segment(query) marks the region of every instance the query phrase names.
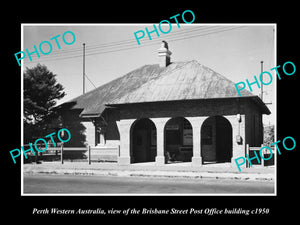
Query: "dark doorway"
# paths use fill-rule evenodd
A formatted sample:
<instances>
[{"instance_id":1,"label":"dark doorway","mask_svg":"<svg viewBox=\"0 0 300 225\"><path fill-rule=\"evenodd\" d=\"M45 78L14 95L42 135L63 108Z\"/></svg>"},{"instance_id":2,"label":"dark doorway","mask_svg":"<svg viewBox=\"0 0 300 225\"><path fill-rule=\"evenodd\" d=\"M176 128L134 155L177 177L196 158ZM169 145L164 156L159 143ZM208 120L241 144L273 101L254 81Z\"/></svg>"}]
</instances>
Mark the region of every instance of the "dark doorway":
<instances>
[{"instance_id":1,"label":"dark doorway","mask_svg":"<svg viewBox=\"0 0 300 225\"><path fill-rule=\"evenodd\" d=\"M135 122L132 126L131 131L131 155L132 163L145 162L151 162L155 161L156 153L156 128L154 123L149 119L145 118L146 119L140 119Z\"/></svg>"},{"instance_id":2,"label":"dark doorway","mask_svg":"<svg viewBox=\"0 0 300 225\"><path fill-rule=\"evenodd\" d=\"M171 118L166 124L165 127L165 151L166 149L165 156L166 154L167 163L182 162L190 162L193 154L193 138L192 127L189 121L186 119L182 117Z\"/></svg>"},{"instance_id":3,"label":"dark doorway","mask_svg":"<svg viewBox=\"0 0 300 225\"><path fill-rule=\"evenodd\" d=\"M230 122L225 118L221 116L212 116L205 120L202 126L201 131L201 155L204 163L231 162L232 154L232 128Z\"/></svg>"}]
</instances>

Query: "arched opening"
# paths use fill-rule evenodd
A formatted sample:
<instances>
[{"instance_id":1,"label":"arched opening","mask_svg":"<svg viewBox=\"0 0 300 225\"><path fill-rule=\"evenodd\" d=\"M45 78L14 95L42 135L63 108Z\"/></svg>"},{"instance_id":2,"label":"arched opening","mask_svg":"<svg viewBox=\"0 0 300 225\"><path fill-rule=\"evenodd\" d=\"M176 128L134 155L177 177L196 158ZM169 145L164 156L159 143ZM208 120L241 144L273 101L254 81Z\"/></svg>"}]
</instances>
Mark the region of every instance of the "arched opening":
<instances>
[{"instance_id":1,"label":"arched opening","mask_svg":"<svg viewBox=\"0 0 300 225\"><path fill-rule=\"evenodd\" d=\"M170 119L166 124L164 130L165 140L165 154L167 163L180 162L190 162L193 154L193 137L192 126L190 122L186 119L182 117L178 117Z\"/></svg>"},{"instance_id":2,"label":"arched opening","mask_svg":"<svg viewBox=\"0 0 300 225\"><path fill-rule=\"evenodd\" d=\"M135 122L132 126L131 129L131 162L133 163L144 162L153 162L155 161L156 153L156 129L155 125L150 119L146 118L142 119L140 119L136 121Z\"/></svg>"},{"instance_id":3,"label":"arched opening","mask_svg":"<svg viewBox=\"0 0 300 225\"><path fill-rule=\"evenodd\" d=\"M221 116L211 116L205 120L201 128L201 156L203 160L203 163L231 162L232 154L232 127L229 121L225 118Z\"/></svg>"}]
</instances>

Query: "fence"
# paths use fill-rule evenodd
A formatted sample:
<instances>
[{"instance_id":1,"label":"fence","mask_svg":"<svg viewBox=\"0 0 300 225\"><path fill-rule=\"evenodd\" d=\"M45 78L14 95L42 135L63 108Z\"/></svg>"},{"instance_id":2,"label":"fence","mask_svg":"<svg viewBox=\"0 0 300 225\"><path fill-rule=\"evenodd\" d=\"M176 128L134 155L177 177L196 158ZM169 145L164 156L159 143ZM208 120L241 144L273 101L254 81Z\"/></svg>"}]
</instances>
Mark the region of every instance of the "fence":
<instances>
[{"instance_id":1,"label":"fence","mask_svg":"<svg viewBox=\"0 0 300 225\"><path fill-rule=\"evenodd\" d=\"M251 158L254 156L254 153L252 152L256 151L257 155L259 156L259 152L260 150L264 145L259 146L261 147L250 147L248 143L246 146L246 154L250 156L248 157ZM266 161L262 159L260 160L260 167L261 166L263 167L274 164L274 158L273 156L271 161L270 160ZM261 153L264 158L269 158L264 156L269 154L267 149L263 149L263 151ZM248 161L247 159L246 166L248 169L250 166ZM269 148L273 149L272 150L273 155L274 157L274 148L273 146ZM251 163L255 165L256 164L251 162ZM257 164L259 164L259 163L256 163Z\"/></svg>"},{"instance_id":2,"label":"fence","mask_svg":"<svg viewBox=\"0 0 300 225\"><path fill-rule=\"evenodd\" d=\"M95 148L90 148L92 147L88 145L85 147L64 147L63 143L57 143L57 147L50 146L43 152L35 152L35 157L31 151L27 153L27 156L30 156L35 158L35 162L37 162L39 161L39 157L49 155L53 155L54 152L55 154L55 156L60 156L60 161L62 165L64 162L64 152L72 151L73 152L87 152L87 158L88 164L91 164L92 160L92 156L91 153L93 149L93 152L98 152L98 155L104 154L104 155L108 154L107 151L114 150L112 149L116 150L116 156L119 156L120 154L120 146L119 146L116 148L105 148L106 150ZM45 148L45 145L44 145L40 144L42 145L37 145L38 148L42 150L41 151ZM24 147L29 147L29 145L24 145ZM60 155L57 154L60 153Z\"/></svg>"}]
</instances>

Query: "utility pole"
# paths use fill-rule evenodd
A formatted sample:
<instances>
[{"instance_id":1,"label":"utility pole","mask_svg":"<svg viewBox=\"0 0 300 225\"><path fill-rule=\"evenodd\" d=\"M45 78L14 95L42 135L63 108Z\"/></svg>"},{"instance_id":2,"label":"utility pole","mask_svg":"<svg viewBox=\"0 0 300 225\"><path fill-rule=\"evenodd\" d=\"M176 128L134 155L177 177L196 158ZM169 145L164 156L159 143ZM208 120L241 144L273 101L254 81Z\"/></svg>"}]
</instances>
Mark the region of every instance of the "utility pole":
<instances>
[{"instance_id":1,"label":"utility pole","mask_svg":"<svg viewBox=\"0 0 300 225\"><path fill-rule=\"evenodd\" d=\"M263 102L263 85L262 83L261 88L261 99ZM263 71L263 61L261 61L261 74ZM261 78L262 79L261 82L263 83L263 77L262 75Z\"/></svg>"},{"instance_id":2,"label":"utility pole","mask_svg":"<svg viewBox=\"0 0 300 225\"><path fill-rule=\"evenodd\" d=\"M263 88L264 84L263 86L263 76L260 76L261 80L261 84L262 82L261 87L261 96L260 97L262 101L265 105L272 105L272 102L264 102L263 99L263 92L264 94ZM261 73L263 73L263 65L264 61L259 62L261 63ZM264 120L264 115L263 117L263 122ZM264 127L263 129L263 134L264 132ZM269 120L269 124L270 126L270 122Z\"/></svg>"},{"instance_id":3,"label":"utility pole","mask_svg":"<svg viewBox=\"0 0 300 225\"><path fill-rule=\"evenodd\" d=\"M85 94L85 43L83 43L83 94Z\"/></svg>"}]
</instances>

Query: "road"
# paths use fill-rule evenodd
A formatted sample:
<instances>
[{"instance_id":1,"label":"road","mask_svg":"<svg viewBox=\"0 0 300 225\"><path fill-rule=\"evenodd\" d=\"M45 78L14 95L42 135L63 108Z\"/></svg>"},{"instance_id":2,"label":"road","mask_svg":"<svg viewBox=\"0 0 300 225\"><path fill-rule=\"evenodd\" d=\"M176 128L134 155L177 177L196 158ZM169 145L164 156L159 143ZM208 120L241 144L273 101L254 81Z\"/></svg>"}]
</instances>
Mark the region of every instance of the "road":
<instances>
[{"instance_id":1,"label":"road","mask_svg":"<svg viewBox=\"0 0 300 225\"><path fill-rule=\"evenodd\" d=\"M88 193L92 194L96 193L109 194L168 194L172 193L179 194L194 194L205 193L209 194L220 193L228 193L232 194L239 193L274 193L274 183L265 181L253 181L210 179L200 179L178 178L128 177L102 176L63 175L24 175L24 194L35 193L56 193L54 194L64 193L81 194Z\"/></svg>"}]
</instances>

